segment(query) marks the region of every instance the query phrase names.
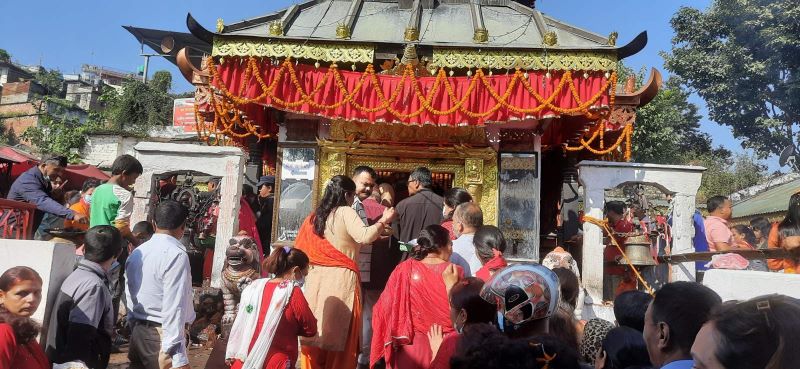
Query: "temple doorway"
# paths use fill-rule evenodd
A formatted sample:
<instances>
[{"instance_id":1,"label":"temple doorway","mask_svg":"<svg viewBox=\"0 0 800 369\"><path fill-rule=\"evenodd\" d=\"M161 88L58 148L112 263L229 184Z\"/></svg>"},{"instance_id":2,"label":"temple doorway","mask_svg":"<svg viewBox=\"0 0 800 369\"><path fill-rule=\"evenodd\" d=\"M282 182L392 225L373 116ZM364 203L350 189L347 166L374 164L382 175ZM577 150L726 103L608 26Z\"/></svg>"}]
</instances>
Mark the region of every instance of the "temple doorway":
<instances>
[{"instance_id":1,"label":"temple doorway","mask_svg":"<svg viewBox=\"0 0 800 369\"><path fill-rule=\"evenodd\" d=\"M394 206L408 196L407 184L411 171L401 170L399 171L382 169L377 171L378 177L375 184L381 184L386 183L391 185L395 193L394 197L395 201ZM447 172L434 172L432 174L432 185L431 190L438 195L443 196L449 190L454 187L455 174Z\"/></svg>"}]
</instances>

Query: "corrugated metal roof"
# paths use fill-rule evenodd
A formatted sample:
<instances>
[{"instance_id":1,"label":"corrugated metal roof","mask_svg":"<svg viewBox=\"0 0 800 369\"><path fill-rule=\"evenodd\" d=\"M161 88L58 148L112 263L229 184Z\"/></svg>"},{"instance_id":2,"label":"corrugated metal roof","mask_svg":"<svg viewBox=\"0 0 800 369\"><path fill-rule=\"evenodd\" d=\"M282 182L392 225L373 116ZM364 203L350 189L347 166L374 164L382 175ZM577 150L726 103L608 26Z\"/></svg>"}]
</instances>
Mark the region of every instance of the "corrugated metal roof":
<instances>
[{"instance_id":1,"label":"corrugated metal roof","mask_svg":"<svg viewBox=\"0 0 800 369\"><path fill-rule=\"evenodd\" d=\"M770 189L738 203L734 204L732 217L737 218L746 217L761 214L765 214L784 211L788 208L789 198L800 189L800 179L793 181Z\"/></svg>"},{"instance_id":2,"label":"corrugated metal roof","mask_svg":"<svg viewBox=\"0 0 800 369\"><path fill-rule=\"evenodd\" d=\"M556 32L557 44L547 49L583 50L614 50L615 46L608 45L608 35L599 35L567 24L545 15L537 10L511 1L480 1L479 9L485 28L488 32L488 43L474 43L473 6L470 0L439 2L432 8L421 8L419 23L419 39L416 43L422 45L444 45L453 46L518 48L523 49L542 49L543 32ZM343 0L315 1L303 1L294 8L289 8L225 26L221 35L269 38L269 26L272 22L281 21L290 9L296 9L296 14L287 19L282 38L293 39L337 40L337 27L346 22L352 1ZM364 0L356 12L349 39L343 42L405 44L404 33L413 14L412 9L401 9L398 0Z\"/></svg>"}]
</instances>

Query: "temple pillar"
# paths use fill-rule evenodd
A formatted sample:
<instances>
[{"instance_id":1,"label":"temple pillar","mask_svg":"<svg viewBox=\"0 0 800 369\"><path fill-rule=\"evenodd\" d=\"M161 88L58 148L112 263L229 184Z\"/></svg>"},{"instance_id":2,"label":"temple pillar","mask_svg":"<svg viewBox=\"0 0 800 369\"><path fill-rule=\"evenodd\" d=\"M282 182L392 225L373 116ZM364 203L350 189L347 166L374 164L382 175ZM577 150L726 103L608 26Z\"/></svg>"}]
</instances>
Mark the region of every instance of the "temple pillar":
<instances>
[{"instance_id":1,"label":"temple pillar","mask_svg":"<svg viewBox=\"0 0 800 369\"><path fill-rule=\"evenodd\" d=\"M584 223L583 245L582 256L582 285L587 294L586 304L593 303L602 304L603 298L603 271L604 267L603 263L604 247L603 240L604 232L602 228L592 223ZM585 216L601 219L603 218L603 211L605 204L605 188L589 188L589 186L585 186L584 195L584 206Z\"/></svg>"},{"instance_id":2,"label":"temple pillar","mask_svg":"<svg viewBox=\"0 0 800 369\"><path fill-rule=\"evenodd\" d=\"M153 192L158 184L153 182L159 174L177 171L191 171L221 178L220 189L220 202L216 233L214 260L212 272L211 286L217 288L221 287L221 273L229 240L238 233L240 200L244 180L242 175L245 165L245 157L241 149L233 147L220 147L185 144L142 142L134 147L136 157L142 164L144 172L137 180L134 186L134 207L131 219L131 225L141 221L152 220L153 206Z\"/></svg>"},{"instance_id":3,"label":"temple pillar","mask_svg":"<svg viewBox=\"0 0 800 369\"><path fill-rule=\"evenodd\" d=\"M693 216L696 209L696 195L687 193L676 193L672 200L673 215L672 234L673 239L671 254L680 254L691 253L695 251L693 245L692 239L694 235ZM683 262L685 263L671 264L671 281L696 281L696 266L695 262Z\"/></svg>"},{"instance_id":4,"label":"temple pillar","mask_svg":"<svg viewBox=\"0 0 800 369\"><path fill-rule=\"evenodd\" d=\"M602 220L605 201L605 190L632 183L648 184L656 187L673 198L673 230L672 254L689 253L694 251L692 243L693 230L692 219L695 208L695 197L701 181L704 167L646 164L618 162L583 161L578 164L580 184L584 187L585 216ZM603 303L604 258L603 229L595 224L585 222L584 227L582 273L582 281L588 297L583 308L583 318L599 317L613 322L613 306ZM671 281L682 280L694 280L694 262L672 265Z\"/></svg>"}]
</instances>

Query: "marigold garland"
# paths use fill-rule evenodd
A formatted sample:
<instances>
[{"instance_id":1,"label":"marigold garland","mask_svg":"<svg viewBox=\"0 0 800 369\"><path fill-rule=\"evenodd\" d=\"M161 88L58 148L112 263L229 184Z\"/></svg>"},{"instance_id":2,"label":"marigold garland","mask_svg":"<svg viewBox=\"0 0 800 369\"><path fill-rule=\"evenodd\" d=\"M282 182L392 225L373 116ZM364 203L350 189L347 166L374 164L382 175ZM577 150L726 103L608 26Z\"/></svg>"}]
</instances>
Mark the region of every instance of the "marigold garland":
<instances>
[{"instance_id":1,"label":"marigold garland","mask_svg":"<svg viewBox=\"0 0 800 369\"><path fill-rule=\"evenodd\" d=\"M605 129L605 122L604 120L588 140L581 138L579 142L580 146L571 147L565 144L564 148L568 151L579 151L585 149L596 155L605 155L610 153L619 148L623 141L625 142L625 150L624 157L626 161L629 161L631 157L631 138L633 130L633 125L629 124L624 127L616 142L607 148L603 148L604 144L602 139ZM591 146L592 142L598 137L601 137L600 149L596 149Z\"/></svg>"},{"instance_id":2,"label":"marigold garland","mask_svg":"<svg viewBox=\"0 0 800 369\"><path fill-rule=\"evenodd\" d=\"M617 77L616 72L609 77L595 95L585 101L581 100L570 71L564 71L557 87L549 97L545 98L535 91L521 70L516 70L506 90L502 95L492 88L483 70L479 68L473 77L467 90L460 99L456 96L452 85L443 68L439 70L431 90L426 94L422 92L420 84L411 66L406 66L398 84L389 98L384 95L373 66L368 66L352 91L348 91L338 67L335 63L330 66L325 75L310 92L306 91L301 84L291 59L287 58L281 64L269 86L264 80L256 58L252 57L248 58L244 74L245 78L238 95L233 93L222 83L217 66L212 57L208 57L208 67L214 86L219 89L222 95L237 105L262 102L269 97L278 107L294 108L306 104L320 110L332 110L347 104L364 113L373 113L384 110L401 119L413 118L425 112L440 116L448 115L458 111L472 118L483 118L489 116L504 107L518 114L534 114L548 109L561 114L585 115L591 119L598 119L600 115L590 110L603 96L608 91L612 101L615 94L614 88ZM486 111L482 112L471 111L466 107L466 103L476 88L478 83L482 84L497 103ZM392 107L406 83L411 83L421 106L417 111L406 113L398 111ZM526 108L515 106L508 101L515 87L520 82L539 104L534 108ZM313 99L329 81L332 77L343 96L342 100L329 104L321 104ZM367 81L373 85L380 103L373 107L362 106L353 100ZM288 77L301 96L297 101L286 101L276 96L275 91L282 78ZM432 107L432 99L444 83L447 95L456 103L443 111ZM571 108L562 108L552 103L566 86L578 105ZM255 78L261 89L260 95L250 98L242 96L250 85L250 75Z\"/></svg>"},{"instance_id":3,"label":"marigold garland","mask_svg":"<svg viewBox=\"0 0 800 369\"><path fill-rule=\"evenodd\" d=\"M517 69L502 95L493 88L482 69L477 69L462 97L457 96L444 68L440 68L429 91L424 93L412 66L406 66L397 85L388 97L384 93L372 64L368 65L353 89L349 91L336 63L332 64L325 74L309 93L304 89L292 62L289 58L283 60L269 85L265 81L256 57L247 58L243 81L236 94L232 93L222 81L213 57L207 57L207 67L212 81L211 85L218 94L210 93L213 120L208 124L201 124L202 118L196 108L198 134L208 141L212 135L222 135L239 139L252 136L262 139L273 136L261 132L259 125L243 116L240 106L255 103L263 103L268 98L278 107L293 109L305 104L320 110L336 109L346 104L363 113L375 113L385 111L401 120L417 117L424 112L439 116L450 115L458 111L473 119L489 117L503 107L517 114L537 114L547 109L560 114L582 115L591 120L600 120L601 126L587 142L582 139L578 147L566 147L570 152L586 149L595 154L602 155L612 152L627 138L625 158L630 158L630 127L625 128L615 144L606 149L604 139L605 122L609 114L609 109L596 110L592 108L608 90L610 107L615 103L617 73L612 73L599 90L583 102L569 70L563 73L557 86L547 98L539 94L522 71ZM480 82L497 104L482 112L468 110L467 103ZM393 108L408 82L413 86L413 93L420 102L419 110L407 113ZM518 107L508 101L518 83L540 104L533 108ZM314 99L332 79L344 98L331 104L319 104ZM283 78L288 78L300 95L298 101L287 101L276 96L276 90ZM355 98L366 82L371 84L377 96L378 105L370 107L359 104ZM453 103L449 108L440 111L431 104L443 84L447 95ZM562 108L552 103L566 88L578 106L570 108ZM244 96L254 78L261 91L260 95L250 98ZM599 134L600 150L595 149L590 145Z\"/></svg>"}]
</instances>

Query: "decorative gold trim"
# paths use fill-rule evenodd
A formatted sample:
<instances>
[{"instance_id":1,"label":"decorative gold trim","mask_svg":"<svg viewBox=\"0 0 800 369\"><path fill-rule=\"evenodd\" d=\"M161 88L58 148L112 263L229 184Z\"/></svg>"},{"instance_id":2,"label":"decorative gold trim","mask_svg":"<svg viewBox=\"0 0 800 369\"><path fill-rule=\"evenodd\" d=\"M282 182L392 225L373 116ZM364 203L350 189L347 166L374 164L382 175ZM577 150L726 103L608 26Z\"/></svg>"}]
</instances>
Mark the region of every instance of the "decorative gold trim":
<instances>
[{"instance_id":1,"label":"decorative gold trim","mask_svg":"<svg viewBox=\"0 0 800 369\"><path fill-rule=\"evenodd\" d=\"M222 18L218 18L217 21L216 25L216 29L217 33L221 33L224 29L224 22Z\"/></svg>"},{"instance_id":2,"label":"decorative gold trim","mask_svg":"<svg viewBox=\"0 0 800 369\"><path fill-rule=\"evenodd\" d=\"M498 193L497 178L497 153L490 148L470 148L462 146L432 147L420 150L398 144L388 146L384 144L364 144L319 140L321 156L319 174L316 182L318 194L322 194L326 181L334 175L350 173L356 166L367 165L376 170L411 171L420 166L426 166L433 172L454 173L453 185L467 189L479 203L483 211L485 224L496 225Z\"/></svg>"},{"instance_id":3,"label":"decorative gold trim","mask_svg":"<svg viewBox=\"0 0 800 369\"><path fill-rule=\"evenodd\" d=\"M544 34L543 37L542 43L547 46L551 47L557 45L558 40L557 35L554 31L549 31Z\"/></svg>"},{"instance_id":4,"label":"decorative gold trim","mask_svg":"<svg viewBox=\"0 0 800 369\"><path fill-rule=\"evenodd\" d=\"M336 35L337 39L348 39L351 37L351 33L350 29L347 25L342 23L337 26L336 31Z\"/></svg>"},{"instance_id":5,"label":"decorative gold trim","mask_svg":"<svg viewBox=\"0 0 800 369\"><path fill-rule=\"evenodd\" d=\"M474 32L473 41L477 43L484 43L488 42L488 40L489 34L487 29L476 29Z\"/></svg>"},{"instance_id":6,"label":"decorative gold trim","mask_svg":"<svg viewBox=\"0 0 800 369\"><path fill-rule=\"evenodd\" d=\"M492 51L472 49L454 49L434 48L431 64L438 67L453 68L472 68L513 69L518 68L526 70L573 70L596 71L615 71L617 67L617 57L612 53L579 52L569 51L549 51L545 53L538 51Z\"/></svg>"},{"instance_id":7,"label":"decorative gold trim","mask_svg":"<svg viewBox=\"0 0 800 369\"><path fill-rule=\"evenodd\" d=\"M272 36L283 36L284 33L282 21L278 20L270 23L269 28L269 35Z\"/></svg>"},{"instance_id":8,"label":"decorative gold trim","mask_svg":"<svg viewBox=\"0 0 800 369\"><path fill-rule=\"evenodd\" d=\"M350 44L346 45L325 43L299 43L281 40L259 41L214 37L212 56L235 57L268 57L302 59L306 59L331 62L362 63L372 63L374 58L374 46L363 44Z\"/></svg>"},{"instance_id":9,"label":"decorative gold trim","mask_svg":"<svg viewBox=\"0 0 800 369\"><path fill-rule=\"evenodd\" d=\"M610 46L616 46L616 42L618 37L618 32L614 31L609 34L608 40L607 44Z\"/></svg>"},{"instance_id":10,"label":"decorative gold trim","mask_svg":"<svg viewBox=\"0 0 800 369\"><path fill-rule=\"evenodd\" d=\"M404 35L404 40L407 41L418 41L419 39L419 30L415 28L409 27L410 28L406 28Z\"/></svg>"},{"instance_id":11,"label":"decorative gold trim","mask_svg":"<svg viewBox=\"0 0 800 369\"><path fill-rule=\"evenodd\" d=\"M332 120L330 128L330 139L353 142L376 143L408 142L442 144L465 144L487 146L487 140L484 127L469 126L447 127L429 125L417 126L402 124L396 124L346 121L340 120Z\"/></svg>"}]
</instances>

